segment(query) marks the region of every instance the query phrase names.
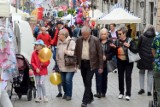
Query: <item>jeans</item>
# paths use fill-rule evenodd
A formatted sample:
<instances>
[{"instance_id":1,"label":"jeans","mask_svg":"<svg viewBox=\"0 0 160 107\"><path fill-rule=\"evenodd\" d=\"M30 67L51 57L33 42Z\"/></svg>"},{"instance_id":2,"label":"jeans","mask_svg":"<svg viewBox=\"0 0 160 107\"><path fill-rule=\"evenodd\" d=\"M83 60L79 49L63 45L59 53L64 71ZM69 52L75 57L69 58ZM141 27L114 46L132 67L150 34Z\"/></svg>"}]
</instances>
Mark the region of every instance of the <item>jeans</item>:
<instances>
[{"instance_id":1,"label":"jeans","mask_svg":"<svg viewBox=\"0 0 160 107\"><path fill-rule=\"evenodd\" d=\"M88 103L93 100L93 95L91 87L92 87L92 80L94 73L98 70L91 70L90 65L90 61L83 61L82 59L81 64L81 73L83 80L84 86L85 88L82 102L84 103Z\"/></svg>"},{"instance_id":2,"label":"jeans","mask_svg":"<svg viewBox=\"0 0 160 107\"><path fill-rule=\"evenodd\" d=\"M62 80L62 84L64 92L64 95L67 96L72 97L72 89L73 85L72 81L74 74L74 72L61 72Z\"/></svg>"},{"instance_id":3,"label":"jeans","mask_svg":"<svg viewBox=\"0 0 160 107\"><path fill-rule=\"evenodd\" d=\"M101 93L99 94L103 93L101 94L106 94L107 90L108 78L108 73L107 68L104 68L103 71L103 73L101 74L98 73L98 71L96 71L96 89L97 93Z\"/></svg>"},{"instance_id":4,"label":"jeans","mask_svg":"<svg viewBox=\"0 0 160 107\"><path fill-rule=\"evenodd\" d=\"M37 97L40 98L44 98L42 97L46 96L45 82L45 76L35 76L37 88ZM41 92L42 94L44 96L41 96Z\"/></svg>"},{"instance_id":5,"label":"jeans","mask_svg":"<svg viewBox=\"0 0 160 107\"><path fill-rule=\"evenodd\" d=\"M131 86L132 82L131 75L132 75L133 63L129 63L127 60L123 61L124 60L117 59L118 74L119 84L119 88L120 94L123 94L124 96L124 76L125 74L126 86L126 94L127 96L131 96Z\"/></svg>"},{"instance_id":6,"label":"jeans","mask_svg":"<svg viewBox=\"0 0 160 107\"><path fill-rule=\"evenodd\" d=\"M147 77L147 91L150 92L151 92L152 88L153 80L153 70L148 70ZM145 74L146 71L144 70L140 70L139 73L140 89L144 89L144 82L145 78L144 80Z\"/></svg>"}]
</instances>

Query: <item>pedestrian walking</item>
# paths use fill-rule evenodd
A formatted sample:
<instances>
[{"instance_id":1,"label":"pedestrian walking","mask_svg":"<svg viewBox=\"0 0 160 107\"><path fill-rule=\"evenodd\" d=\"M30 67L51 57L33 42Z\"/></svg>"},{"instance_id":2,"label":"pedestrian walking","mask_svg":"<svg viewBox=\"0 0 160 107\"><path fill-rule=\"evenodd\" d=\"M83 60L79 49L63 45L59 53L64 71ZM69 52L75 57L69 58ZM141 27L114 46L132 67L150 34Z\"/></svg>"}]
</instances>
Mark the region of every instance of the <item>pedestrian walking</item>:
<instances>
[{"instance_id":1,"label":"pedestrian walking","mask_svg":"<svg viewBox=\"0 0 160 107\"><path fill-rule=\"evenodd\" d=\"M155 35L155 30L153 26L151 25L147 25L144 31L142 36L140 36L138 43L139 54L141 58L138 62L137 65L138 69L140 69L139 73L139 77L140 89L138 93L140 95L145 93L144 86L145 76L146 71L147 73L147 95L149 96L153 95L151 93L153 81L153 68L152 63L153 65L154 58L152 54L151 47L152 49L152 43L154 39Z\"/></svg>"},{"instance_id":2,"label":"pedestrian walking","mask_svg":"<svg viewBox=\"0 0 160 107\"><path fill-rule=\"evenodd\" d=\"M81 107L87 107L87 104L91 103L94 99L93 100L93 95L91 87L92 85L92 80L94 73L98 70L99 73L101 74L103 71L103 60L102 49L101 44L98 38L94 36L91 35L91 29L87 26L83 26L81 30L82 35L81 37L77 39L76 43L75 54L77 58L77 67L78 65L81 70L81 74L83 79L84 86L85 88L83 97Z\"/></svg>"},{"instance_id":3,"label":"pedestrian walking","mask_svg":"<svg viewBox=\"0 0 160 107\"><path fill-rule=\"evenodd\" d=\"M38 41L34 42L35 46L35 50L32 54L31 60L31 64L33 68L34 74L35 75L37 91L36 102L39 103L43 100L46 102L48 102L48 99L46 94L46 90L45 86L46 76L48 73L48 72L47 68L50 63L50 61L45 62L41 62L38 56L39 51L43 48L45 47L45 45L43 41L41 40L36 40ZM42 96L41 94L42 92Z\"/></svg>"}]
</instances>

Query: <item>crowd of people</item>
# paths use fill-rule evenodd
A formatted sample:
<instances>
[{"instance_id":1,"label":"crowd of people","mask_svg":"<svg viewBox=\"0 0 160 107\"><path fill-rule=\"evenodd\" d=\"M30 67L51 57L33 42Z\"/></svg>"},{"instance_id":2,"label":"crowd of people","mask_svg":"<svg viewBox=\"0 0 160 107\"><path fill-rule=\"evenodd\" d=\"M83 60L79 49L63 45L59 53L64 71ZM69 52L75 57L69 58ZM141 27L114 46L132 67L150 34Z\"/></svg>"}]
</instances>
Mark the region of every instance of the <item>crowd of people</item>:
<instances>
[{"instance_id":1,"label":"crowd of people","mask_svg":"<svg viewBox=\"0 0 160 107\"><path fill-rule=\"evenodd\" d=\"M121 26L117 29L115 29L116 25L112 24L109 25L109 29L96 27L92 28L88 26L80 26L78 25L69 27L61 21L57 21L56 24L49 22L43 25L45 26L37 24L34 30L34 37L36 38L35 47L35 52L33 52L31 64L35 73L37 85L37 94L36 102L40 102L41 100L48 101L45 90L45 86L44 81L45 81L45 77L48 73L47 68L50 62L43 63L39 61L38 56L38 51L45 46L51 49L53 53L53 58L55 62L55 66L53 68L53 72L59 72L62 77L62 84L58 85L58 89L59 93L56 97L61 97L69 102L72 98L73 77L78 68L80 69L82 78L84 85L84 93L82 101L81 107L85 107L94 101L94 97L101 98L105 97L107 92L108 76L109 72L107 68L107 63L112 60L116 65L116 71L118 72L119 92L118 99L122 99L124 98L129 102L131 97L132 77L132 73L134 62L129 62L128 50L135 54L139 52L141 59L137 61L137 66L139 70L139 79L140 89L137 93L140 95L145 93L144 84L144 78L146 70L148 71L147 88L147 95L150 96L152 95L153 76L153 72L155 67L152 65L154 61L155 54L152 54L154 49L156 51L156 47L154 44L154 39L156 35L154 27L151 25L146 26L143 32L142 36L140 36L137 43L131 38L131 31L130 26ZM76 56L76 63L69 66L66 65L65 56ZM96 92L98 93L93 94L91 89L92 83L92 79L95 73L96 79ZM42 90L43 96L40 95ZM61 87L63 88L63 93L61 88ZM126 85L126 90L125 87L125 83Z\"/></svg>"}]
</instances>

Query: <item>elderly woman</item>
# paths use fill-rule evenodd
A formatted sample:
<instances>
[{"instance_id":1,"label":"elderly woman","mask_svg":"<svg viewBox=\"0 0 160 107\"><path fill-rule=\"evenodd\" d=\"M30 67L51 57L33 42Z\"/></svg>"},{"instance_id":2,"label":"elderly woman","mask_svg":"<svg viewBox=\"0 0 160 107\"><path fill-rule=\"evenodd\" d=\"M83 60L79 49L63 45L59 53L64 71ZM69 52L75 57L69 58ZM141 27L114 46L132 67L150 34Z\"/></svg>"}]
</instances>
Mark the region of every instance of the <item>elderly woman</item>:
<instances>
[{"instance_id":1,"label":"elderly woman","mask_svg":"<svg viewBox=\"0 0 160 107\"><path fill-rule=\"evenodd\" d=\"M144 79L146 70L148 71L147 74L147 93L148 91L147 95L149 96L153 95L151 93L153 81L153 68L152 64L154 60L154 58L152 54L151 47L152 49L152 43L156 34L155 35L155 30L153 26L152 25L148 25L148 27L147 25L142 36L140 36L138 44L139 54L141 58L142 59L138 61L137 67L140 69L139 74L140 90L138 93L140 95L145 93L144 86Z\"/></svg>"},{"instance_id":2,"label":"elderly woman","mask_svg":"<svg viewBox=\"0 0 160 107\"><path fill-rule=\"evenodd\" d=\"M104 60L103 68L103 72L102 74L98 73L98 70L96 73L96 88L97 94L94 95L94 96L99 98L104 97L105 97L105 95L107 91L108 74L107 67L107 60L111 60L113 55L114 55L113 52L113 50L110 45L111 42L108 40L108 30L106 28L102 28L104 29L101 29L100 34L100 39L102 47L103 53L103 62Z\"/></svg>"},{"instance_id":3,"label":"elderly woman","mask_svg":"<svg viewBox=\"0 0 160 107\"><path fill-rule=\"evenodd\" d=\"M136 48L136 44L132 39L129 44L128 42L129 40L130 39L126 36L127 30L128 29L124 26L122 26L117 30L118 32L119 39L120 40L116 41L116 45L112 44L110 45L116 48L117 64L118 72L119 86L119 90L120 92L118 98L121 99L123 98L124 94L124 80L126 80L126 91L125 96L126 94L125 98L128 102L129 101L131 96L131 88L132 82L131 78L133 66L133 62L130 63L129 61L128 54L128 49L134 53L137 53L138 51L137 46Z\"/></svg>"},{"instance_id":4,"label":"elderly woman","mask_svg":"<svg viewBox=\"0 0 160 107\"><path fill-rule=\"evenodd\" d=\"M65 54L71 56L75 55L74 54L75 46L75 42L72 40L71 39L67 30L65 29L63 29L59 31L59 35L58 36L59 38L57 46L57 52L56 57L58 66L60 70L62 77L62 87L63 85L64 94L63 99L66 99L67 101L71 100L72 94L72 81L75 71L75 66L65 66L65 62L64 57ZM67 47L68 45L68 49Z\"/></svg>"}]
</instances>

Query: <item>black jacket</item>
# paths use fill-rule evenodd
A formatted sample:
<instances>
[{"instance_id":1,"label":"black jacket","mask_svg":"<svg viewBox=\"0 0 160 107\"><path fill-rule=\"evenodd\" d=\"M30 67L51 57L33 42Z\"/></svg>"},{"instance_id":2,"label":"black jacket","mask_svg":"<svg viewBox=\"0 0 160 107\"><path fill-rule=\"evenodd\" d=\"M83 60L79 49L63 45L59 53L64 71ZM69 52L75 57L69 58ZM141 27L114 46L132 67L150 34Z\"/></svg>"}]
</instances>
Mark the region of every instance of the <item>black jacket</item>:
<instances>
[{"instance_id":1,"label":"black jacket","mask_svg":"<svg viewBox=\"0 0 160 107\"><path fill-rule=\"evenodd\" d=\"M138 61L137 67L140 69L144 69L151 70L153 69L152 64L154 60L154 58L151 51L152 43L155 36L154 32L150 31L146 31L142 36L140 36L138 43L139 54L141 58L142 59Z\"/></svg>"},{"instance_id":2,"label":"black jacket","mask_svg":"<svg viewBox=\"0 0 160 107\"><path fill-rule=\"evenodd\" d=\"M111 60L114 55L114 50L110 45L111 41L108 40L107 42L103 44L101 42L103 53L103 55L104 53L106 57L106 61L104 61L104 67L103 65L104 68L108 66L106 66L107 60ZM101 41L101 40L100 39L100 41ZM104 46L104 47L103 48L103 46Z\"/></svg>"},{"instance_id":3,"label":"black jacket","mask_svg":"<svg viewBox=\"0 0 160 107\"><path fill-rule=\"evenodd\" d=\"M122 41L118 39L117 40L115 43L116 47L117 47L115 51L116 56L118 56L118 48L121 47L122 47L124 51L126 54L127 60L129 60L128 57L128 49L130 49L130 51L134 52L132 53L137 53L138 51L136 44L134 40L131 40L130 45L130 47L128 48L124 46L124 43L127 42L128 43L129 38L126 38L126 40Z\"/></svg>"}]
</instances>

